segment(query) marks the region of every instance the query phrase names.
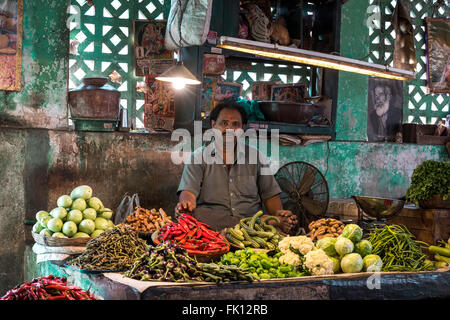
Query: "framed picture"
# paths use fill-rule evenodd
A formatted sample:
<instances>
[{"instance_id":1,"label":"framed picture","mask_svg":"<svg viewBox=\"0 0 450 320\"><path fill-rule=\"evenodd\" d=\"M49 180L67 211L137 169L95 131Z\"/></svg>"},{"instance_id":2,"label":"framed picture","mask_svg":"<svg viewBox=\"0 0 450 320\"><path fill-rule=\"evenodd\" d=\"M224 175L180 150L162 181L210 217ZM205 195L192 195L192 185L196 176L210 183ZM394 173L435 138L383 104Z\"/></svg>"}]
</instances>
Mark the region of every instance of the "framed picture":
<instances>
[{"instance_id":1,"label":"framed picture","mask_svg":"<svg viewBox=\"0 0 450 320\"><path fill-rule=\"evenodd\" d=\"M201 108L202 116L208 116L213 107L214 103L213 105L214 96L217 84L218 78L213 76L205 76L203 79L202 83L201 100Z\"/></svg>"},{"instance_id":2,"label":"framed picture","mask_svg":"<svg viewBox=\"0 0 450 320\"><path fill-rule=\"evenodd\" d=\"M271 100L274 101L294 102L299 103L304 102L307 95L308 84L298 83L296 84L277 84L271 86Z\"/></svg>"},{"instance_id":3,"label":"framed picture","mask_svg":"<svg viewBox=\"0 0 450 320\"><path fill-rule=\"evenodd\" d=\"M225 71L225 56L223 55L211 54L204 54L203 57L203 74L220 75L222 75Z\"/></svg>"},{"instance_id":4,"label":"framed picture","mask_svg":"<svg viewBox=\"0 0 450 320\"><path fill-rule=\"evenodd\" d=\"M214 102L218 102L231 99L232 100L236 100L241 96L242 92L242 85L241 83L229 82L217 82L216 91L215 89L214 98Z\"/></svg>"},{"instance_id":5,"label":"framed picture","mask_svg":"<svg viewBox=\"0 0 450 320\"><path fill-rule=\"evenodd\" d=\"M161 65L169 67L173 61L174 57L174 51L166 49L164 41L167 22L166 20L133 20L134 48L136 76L143 76L146 74L150 73L151 69L155 70L155 60L159 60L159 66L158 73L162 73L164 70Z\"/></svg>"},{"instance_id":6,"label":"framed picture","mask_svg":"<svg viewBox=\"0 0 450 320\"><path fill-rule=\"evenodd\" d=\"M144 106L144 127L153 130L173 130L175 106L175 90L172 85L161 81L154 81L150 88L146 94L146 102Z\"/></svg>"},{"instance_id":7,"label":"framed picture","mask_svg":"<svg viewBox=\"0 0 450 320\"><path fill-rule=\"evenodd\" d=\"M0 90L16 91L20 91L21 87L22 43L22 31L23 9L23 0L4 0L0 2L0 85Z\"/></svg>"},{"instance_id":8,"label":"framed picture","mask_svg":"<svg viewBox=\"0 0 450 320\"><path fill-rule=\"evenodd\" d=\"M428 87L432 93L450 93L450 19L430 18L426 18L426 38L427 60L427 71Z\"/></svg>"},{"instance_id":9,"label":"framed picture","mask_svg":"<svg viewBox=\"0 0 450 320\"><path fill-rule=\"evenodd\" d=\"M278 81L256 81L251 84L252 101L253 100L263 101L267 101L271 100L271 89L273 85L276 85L281 83Z\"/></svg>"},{"instance_id":10,"label":"framed picture","mask_svg":"<svg viewBox=\"0 0 450 320\"><path fill-rule=\"evenodd\" d=\"M402 81L397 80L369 77L368 111L367 130L368 141L372 142L379 141L395 141L397 133L401 131L402 123L403 98L402 91L403 93Z\"/></svg>"}]
</instances>

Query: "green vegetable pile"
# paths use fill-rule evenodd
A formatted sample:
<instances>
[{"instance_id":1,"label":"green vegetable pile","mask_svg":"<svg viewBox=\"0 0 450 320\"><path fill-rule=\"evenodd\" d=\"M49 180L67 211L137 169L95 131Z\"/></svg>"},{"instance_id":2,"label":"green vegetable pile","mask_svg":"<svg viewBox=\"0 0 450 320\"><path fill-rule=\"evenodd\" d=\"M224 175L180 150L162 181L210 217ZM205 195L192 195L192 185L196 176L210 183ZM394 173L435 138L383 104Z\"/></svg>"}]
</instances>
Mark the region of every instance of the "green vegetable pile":
<instances>
[{"instance_id":1,"label":"green vegetable pile","mask_svg":"<svg viewBox=\"0 0 450 320\"><path fill-rule=\"evenodd\" d=\"M105 208L102 202L99 198L92 196L93 192L92 187L85 185L76 187L69 195L62 195L57 200L57 207L53 209L49 212L41 210L36 213L36 221L31 232L36 233L49 237L65 238L96 237L105 231L113 228L114 224L112 220L113 212L110 208Z\"/></svg>"},{"instance_id":2,"label":"green vegetable pile","mask_svg":"<svg viewBox=\"0 0 450 320\"><path fill-rule=\"evenodd\" d=\"M185 282L196 282L200 281L213 282L247 281L251 282L259 279L244 269L234 266L219 265L214 263L201 263L190 257L184 248L172 243L166 242L155 246L150 246L148 251L135 260L131 268L124 273L125 276L134 279L144 281L162 281Z\"/></svg>"},{"instance_id":3,"label":"green vegetable pile","mask_svg":"<svg viewBox=\"0 0 450 320\"><path fill-rule=\"evenodd\" d=\"M428 258L422 251L421 247L429 247L425 242L414 240L414 237L405 226L399 225L387 225L386 227L371 229L368 240L372 243L373 247L372 253L380 256L383 263L382 271L411 271L415 272L432 270L434 266L424 261Z\"/></svg>"},{"instance_id":4,"label":"green vegetable pile","mask_svg":"<svg viewBox=\"0 0 450 320\"><path fill-rule=\"evenodd\" d=\"M411 184L406 194L406 200L419 206L419 201L423 200L427 200L431 198L431 196L435 194L442 195L444 200L448 199L450 192L450 161L442 161L426 160L414 169L411 179Z\"/></svg>"},{"instance_id":5,"label":"green vegetable pile","mask_svg":"<svg viewBox=\"0 0 450 320\"><path fill-rule=\"evenodd\" d=\"M139 238L138 233L130 227L119 225L112 229L102 233L97 237L89 241L85 251L77 257L70 260L67 264L80 269L89 270L106 270L125 271L132 265L135 259L139 257L149 249L145 240Z\"/></svg>"},{"instance_id":6,"label":"green vegetable pile","mask_svg":"<svg viewBox=\"0 0 450 320\"><path fill-rule=\"evenodd\" d=\"M305 275L304 273L297 270L293 265L287 264L280 264L279 259L278 258L284 253L280 252L271 257L265 252L256 252L250 248L245 248L245 249L226 253L228 254L223 255L221 259L218 263L220 265L234 265L240 268L248 270L260 279L263 279L297 277Z\"/></svg>"},{"instance_id":7,"label":"green vegetable pile","mask_svg":"<svg viewBox=\"0 0 450 320\"><path fill-rule=\"evenodd\" d=\"M327 237L320 239L315 243L315 247L324 250L327 255L332 259L334 264L333 271L335 274L340 272L347 273L370 272L381 272L382 264L381 258L373 250L373 245L370 239L362 239L363 235L363 230L357 224L347 224L344 228L341 235L337 238Z\"/></svg>"},{"instance_id":8,"label":"green vegetable pile","mask_svg":"<svg viewBox=\"0 0 450 320\"><path fill-rule=\"evenodd\" d=\"M282 237L273 225L268 224L268 221L273 220L279 223L280 221L278 217L274 216L269 216L264 219L264 221L259 217L263 215L263 211L258 211L254 216L241 219L239 223L236 226L225 229L225 235L228 241L236 246L243 249L246 247L259 248L272 250L275 249Z\"/></svg>"},{"instance_id":9,"label":"green vegetable pile","mask_svg":"<svg viewBox=\"0 0 450 320\"><path fill-rule=\"evenodd\" d=\"M431 245L428 249L429 252L434 255L434 257L435 261L427 260L426 262L430 263L437 269L441 268L450 267L450 237L446 242L442 240L438 241L438 243L442 245L441 246L435 245Z\"/></svg>"}]
</instances>

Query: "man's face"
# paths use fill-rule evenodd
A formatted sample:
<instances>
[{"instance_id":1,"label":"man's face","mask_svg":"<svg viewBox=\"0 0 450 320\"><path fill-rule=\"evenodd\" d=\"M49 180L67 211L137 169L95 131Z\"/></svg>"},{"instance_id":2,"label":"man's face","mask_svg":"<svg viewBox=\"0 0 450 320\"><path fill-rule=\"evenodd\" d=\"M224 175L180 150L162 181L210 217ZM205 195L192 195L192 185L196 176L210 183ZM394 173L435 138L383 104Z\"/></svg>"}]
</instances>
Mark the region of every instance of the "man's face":
<instances>
[{"instance_id":1,"label":"man's face","mask_svg":"<svg viewBox=\"0 0 450 320\"><path fill-rule=\"evenodd\" d=\"M228 109L223 109L219 114L216 121L212 120L211 123L213 129L217 129L221 132L224 139L223 142L226 143L232 143L230 142L236 143L238 137L243 131L243 127L242 118L240 112L236 110ZM226 137L230 138L227 141ZM227 131L229 134L227 135Z\"/></svg>"},{"instance_id":2,"label":"man's face","mask_svg":"<svg viewBox=\"0 0 450 320\"><path fill-rule=\"evenodd\" d=\"M236 110L228 109L225 109L221 110L218 116L216 121L213 120L211 121L212 127L221 131L223 135L226 133L226 130L233 130L233 131L244 128L243 127L242 118L240 113Z\"/></svg>"},{"instance_id":3,"label":"man's face","mask_svg":"<svg viewBox=\"0 0 450 320\"><path fill-rule=\"evenodd\" d=\"M376 106L380 106L384 104L385 103L387 98L385 92L384 88L379 86L375 88L375 102Z\"/></svg>"},{"instance_id":4,"label":"man's face","mask_svg":"<svg viewBox=\"0 0 450 320\"><path fill-rule=\"evenodd\" d=\"M377 86L374 91L375 95L375 109L378 116L382 116L383 115L387 112L389 108L389 104L390 96L388 89L380 86Z\"/></svg>"}]
</instances>

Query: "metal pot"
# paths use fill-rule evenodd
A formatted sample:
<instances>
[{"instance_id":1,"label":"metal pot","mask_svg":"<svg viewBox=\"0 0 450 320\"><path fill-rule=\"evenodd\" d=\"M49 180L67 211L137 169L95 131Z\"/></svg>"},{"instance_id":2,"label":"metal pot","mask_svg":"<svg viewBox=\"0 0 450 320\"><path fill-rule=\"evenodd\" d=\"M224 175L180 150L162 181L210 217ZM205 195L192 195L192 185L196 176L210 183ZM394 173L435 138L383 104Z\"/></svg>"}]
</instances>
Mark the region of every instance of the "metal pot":
<instances>
[{"instance_id":1,"label":"metal pot","mask_svg":"<svg viewBox=\"0 0 450 320\"><path fill-rule=\"evenodd\" d=\"M119 113L120 97L120 92L112 86L107 83L108 79L100 77L82 78L82 84L76 88L69 91L69 103L71 115L74 118L86 118L109 119L117 119Z\"/></svg>"}]
</instances>

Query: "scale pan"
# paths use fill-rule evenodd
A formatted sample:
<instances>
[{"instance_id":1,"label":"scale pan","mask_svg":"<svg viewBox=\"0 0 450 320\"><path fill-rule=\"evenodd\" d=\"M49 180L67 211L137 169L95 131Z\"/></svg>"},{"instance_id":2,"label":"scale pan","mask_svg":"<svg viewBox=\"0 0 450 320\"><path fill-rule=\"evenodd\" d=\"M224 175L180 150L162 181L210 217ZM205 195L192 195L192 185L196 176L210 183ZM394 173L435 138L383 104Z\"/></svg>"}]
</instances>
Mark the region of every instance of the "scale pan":
<instances>
[{"instance_id":1,"label":"scale pan","mask_svg":"<svg viewBox=\"0 0 450 320\"><path fill-rule=\"evenodd\" d=\"M352 196L352 197L363 212L370 216L379 220L391 218L398 214L403 208L405 203L404 201L397 199L389 199L376 197L362 196Z\"/></svg>"}]
</instances>

